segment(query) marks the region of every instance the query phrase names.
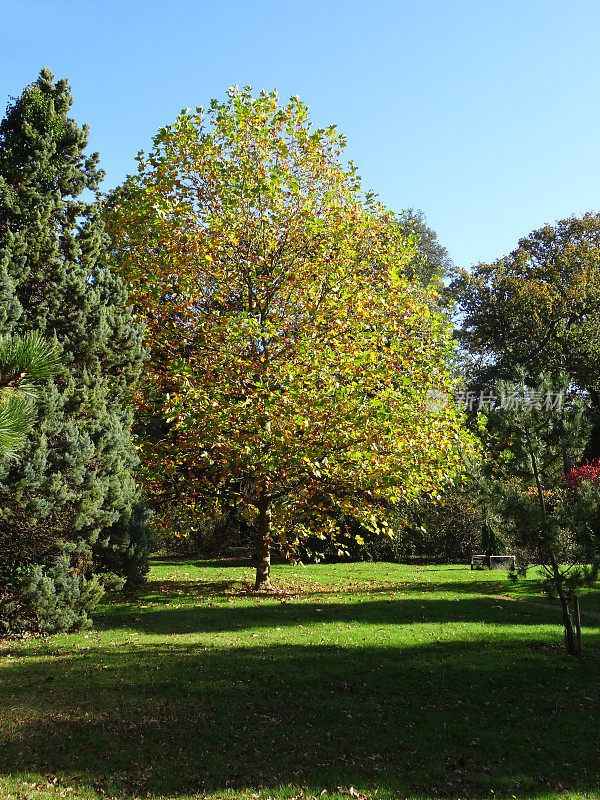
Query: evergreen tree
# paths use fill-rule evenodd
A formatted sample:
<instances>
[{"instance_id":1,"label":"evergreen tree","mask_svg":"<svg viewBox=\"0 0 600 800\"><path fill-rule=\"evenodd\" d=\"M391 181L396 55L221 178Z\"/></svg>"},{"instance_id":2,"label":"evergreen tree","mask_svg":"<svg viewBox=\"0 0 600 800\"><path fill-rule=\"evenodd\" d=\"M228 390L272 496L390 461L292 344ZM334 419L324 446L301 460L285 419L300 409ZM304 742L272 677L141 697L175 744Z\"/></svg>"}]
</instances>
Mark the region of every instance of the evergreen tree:
<instances>
[{"instance_id":1,"label":"evergreen tree","mask_svg":"<svg viewBox=\"0 0 600 800\"><path fill-rule=\"evenodd\" d=\"M600 496L596 487L585 479L573 490L565 480L564 465L576 461L583 451L589 432L584 413L585 404L580 394L572 390L568 376L563 375L559 383L542 374L535 384L498 382L498 390L503 402L499 408L486 410L488 421L486 434L492 476L488 482L489 494L498 498L498 509L520 558L522 572L531 563L540 566L544 591L560 599L567 650L572 654L578 653L570 602L577 597L582 587L596 584L600 571L600 542L593 528L600 506Z\"/></svg>"},{"instance_id":2,"label":"evergreen tree","mask_svg":"<svg viewBox=\"0 0 600 800\"><path fill-rule=\"evenodd\" d=\"M57 348L61 369L39 401L40 421L17 463L5 459L0 462L0 617L16 604L34 627L45 623L36 610L36 597L47 597L69 585L57 602L66 612L55 616L51 629L71 626L75 620L69 610L79 603L75 621L84 621L91 602L83 602L86 592L96 603L98 592L88 592L88 583L95 582L92 549L114 525L126 525L138 500L134 475L137 459L131 435L132 415L126 403L142 364L141 331L128 311L126 289L107 266L107 243L95 204L82 197L83 192L96 192L103 173L98 167L98 154L84 155L89 132L67 116L72 103L67 80L56 81L47 69L9 107L0 127L0 335L38 331ZM28 581L26 610L17 594ZM36 594L31 579L34 564L38 586L44 589Z\"/></svg>"},{"instance_id":3,"label":"evergreen tree","mask_svg":"<svg viewBox=\"0 0 600 800\"><path fill-rule=\"evenodd\" d=\"M97 566L108 571L117 573L126 578L127 589L135 589L142 583L149 569L149 554L150 548L149 525L151 513L142 502L138 502L133 505L130 516L120 518L115 524L102 533L94 549L95 553Z\"/></svg>"},{"instance_id":4,"label":"evergreen tree","mask_svg":"<svg viewBox=\"0 0 600 800\"><path fill-rule=\"evenodd\" d=\"M55 374L58 366L54 349L36 333L31 333L24 337L0 337L0 454L4 456L13 456L22 445L33 424L36 409L33 401L39 397L41 385Z\"/></svg>"}]
</instances>

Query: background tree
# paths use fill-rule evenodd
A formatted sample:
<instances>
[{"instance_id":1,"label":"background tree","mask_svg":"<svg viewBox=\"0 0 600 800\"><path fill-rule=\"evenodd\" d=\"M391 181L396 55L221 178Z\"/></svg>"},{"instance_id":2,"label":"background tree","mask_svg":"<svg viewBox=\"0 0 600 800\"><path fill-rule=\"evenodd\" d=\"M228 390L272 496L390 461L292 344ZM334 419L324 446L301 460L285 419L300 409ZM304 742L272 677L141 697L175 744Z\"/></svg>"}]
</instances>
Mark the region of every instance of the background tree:
<instances>
[{"instance_id":1,"label":"background tree","mask_svg":"<svg viewBox=\"0 0 600 800\"><path fill-rule=\"evenodd\" d=\"M528 375L537 375L541 367L552 376L566 372L580 388L597 392L600 373L600 214L589 213L580 218L572 217L558 222L554 227L547 225L519 241L517 250L489 265L479 264L471 274L463 269L453 283L464 319L461 330L461 339L470 351L483 354L485 363L481 375L510 379L520 367Z\"/></svg>"},{"instance_id":2,"label":"background tree","mask_svg":"<svg viewBox=\"0 0 600 800\"><path fill-rule=\"evenodd\" d=\"M10 105L0 128L0 331L7 335L37 331L54 342L61 367L54 382L48 385L39 403L40 421L17 463L5 459L0 465L0 582L5 614L15 605L8 597L19 591L13 576L20 574L24 582L32 565L39 565L40 604L54 591L61 597L52 626L61 628L60 607L65 609L65 625L73 620L68 608L83 597L94 570L91 548L101 534L117 522L127 520L138 497L134 475L137 458L130 431L131 413L126 402L140 371L142 334L126 306L127 295L120 278L111 273L106 260L106 239L94 204L80 198L84 190L95 192L101 177L97 154L84 156L89 131L67 116L72 102L66 80L55 82L49 70L42 70L38 80ZM44 625L33 588L28 595L28 612L21 608L31 626ZM80 597L66 579L72 573L76 575Z\"/></svg>"},{"instance_id":3,"label":"background tree","mask_svg":"<svg viewBox=\"0 0 600 800\"><path fill-rule=\"evenodd\" d=\"M452 349L448 324L431 309L432 294L402 276L415 251L407 249L398 220L369 197L363 202L355 168L343 168L339 160L344 141L334 128L311 130L306 107L295 97L282 107L274 93L232 89L225 103L212 102L208 118L201 109L182 113L173 126L158 131L151 154L140 159L139 173L111 198L106 214L116 262L130 283L134 307L146 322L151 353L151 403L162 402L171 427L160 446L147 450L149 493L163 498L163 525L177 527L187 515L233 509L255 527L259 555L256 588L270 585L270 543L274 535L293 544L306 533L307 508L311 528L327 535L335 531L340 519L349 516L371 529L384 525L390 504L433 493L459 471L462 434L459 417L449 405L429 413L426 392L451 385L447 359Z\"/></svg>"},{"instance_id":4,"label":"background tree","mask_svg":"<svg viewBox=\"0 0 600 800\"><path fill-rule=\"evenodd\" d=\"M461 323L459 338L466 352L471 383L476 392L500 379L515 380L520 370L534 383L541 370L554 377L566 372L573 384L587 393L595 432L586 453L588 457L600 456L600 214L587 213L582 218L572 217L557 222L555 226L547 225L519 241L517 249L509 255L490 264L480 264L471 272L460 270L452 285L452 293L457 300Z\"/></svg>"},{"instance_id":5,"label":"background tree","mask_svg":"<svg viewBox=\"0 0 600 800\"><path fill-rule=\"evenodd\" d=\"M406 237L412 236L415 244L415 250L407 263L405 270L407 277L411 280L418 280L424 287L432 284L439 285L443 278L449 275L453 269L454 265L446 248L439 242L437 234L432 228L427 225L424 212L418 209L409 208L398 215L400 229Z\"/></svg>"}]
</instances>

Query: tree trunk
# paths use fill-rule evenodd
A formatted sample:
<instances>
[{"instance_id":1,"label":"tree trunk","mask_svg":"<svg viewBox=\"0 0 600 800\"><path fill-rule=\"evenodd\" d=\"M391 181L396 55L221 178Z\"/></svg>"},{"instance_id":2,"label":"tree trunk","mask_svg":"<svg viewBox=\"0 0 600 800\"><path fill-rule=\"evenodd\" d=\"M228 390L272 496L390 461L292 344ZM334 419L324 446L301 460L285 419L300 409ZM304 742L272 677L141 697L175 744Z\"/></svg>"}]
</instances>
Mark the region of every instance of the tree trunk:
<instances>
[{"instance_id":1,"label":"tree trunk","mask_svg":"<svg viewBox=\"0 0 600 800\"><path fill-rule=\"evenodd\" d=\"M562 610L563 624L565 632L567 651L572 655L578 655L578 650L573 623L569 606L568 600L563 588L563 578L554 554L551 550L551 561L554 581L561 605Z\"/></svg>"},{"instance_id":2,"label":"tree trunk","mask_svg":"<svg viewBox=\"0 0 600 800\"><path fill-rule=\"evenodd\" d=\"M578 655L578 650L575 637L573 623L567 598L563 588L563 578L553 548L552 543L548 541L547 545L551 564L554 583L561 603L563 623L566 639L566 643L569 654L574 655ZM535 479L545 527L544 535L548 538L548 519L544 496L539 474L536 457L528 437L527 436L532 467Z\"/></svg>"},{"instance_id":3,"label":"tree trunk","mask_svg":"<svg viewBox=\"0 0 600 800\"><path fill-rule=\"evenodd\" d=\"M579 655L574 629L573 623L568 602L566 597L562 591L559 595L562 609L563 623L565 632L567 649L570 655Z\"/></svg>"},{"instance_id":4,"label":"tree trunk","mask_svg":"<svg viewBox=\"0 0 600 800\"><path fill-rule=\"evenodd\" d=\"M582 638L581 623L580 614L579 599L576 595L574 598L575 624L577 641L577 647L578 655L581 656L583 655L582 642Z\"/></svg>"},{"instance_id":5,"label":"tree trunk","mask_svg":"<svg viewBox=\"0 0 600 800\"><path fill-rule=\"evenodd\" d=\"M271 590L270 571L270 553L271 531L271 511L270 502L265 499L261 499L259 506L258 531L256 556L257 562L256 573L255 590Z\"/></svg>"},{"instance_id":6,"label":"tree trunk","mask_svg":"<svg viewBox=\"0 0 600 800\"><path fill-rule=\"evenodd\" d=\"M566 475L570 473L574 466L573 460L570 454L564 446L563 448L563 474Z\"/></svg>"}]
</instances>

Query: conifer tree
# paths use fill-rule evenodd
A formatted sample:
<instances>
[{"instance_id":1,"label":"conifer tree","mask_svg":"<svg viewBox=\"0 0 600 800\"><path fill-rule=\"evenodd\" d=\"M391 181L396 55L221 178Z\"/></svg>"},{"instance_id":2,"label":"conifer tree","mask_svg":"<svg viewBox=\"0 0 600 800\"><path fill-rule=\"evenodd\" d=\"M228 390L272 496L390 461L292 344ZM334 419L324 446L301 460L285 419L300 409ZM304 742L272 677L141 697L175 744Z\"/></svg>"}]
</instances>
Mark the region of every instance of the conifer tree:
<instances>
[{"instance_id":1,"label":"conifer tree","mask_svg":"<svg viewBox=\"0 0 600 800\"><path fill-rule=\"evenodd\" d=\"M98 168L98 154L85 155L89 130L68 117L72 101L67 80L56 81L48 69L9 106L0 128L0 334L9 335L38 331L49 341L53 341L59 356L60 370L53 382L48 384L39 404L40 421L17 463L5 459L0 462L0 610L15 607L10 597L19 593L15 574L28 576L35 565L38 586L43 586L45 606L54 608L51 628L56 630L85 619L85 609L74 617L67 607L82 603L94 570L92 547L110 546L111 526L127 527L137 496L134 472L137 461L131 434L132 417L126 401L138 376L142 362L141 333L126 306L127 293L119 277L111 273L107 263L106 239L96 206L81 194L96 191L104 173ZM30 583L26 613L32 626L45 626ZM53 597L69 584L63 600ZM61 601L66 611L62 623L60 611ZM73 574L79 583L73 589Z\"/></svg>"},{"instance_id":2,"label":"conifer tree","mask_svg":"<svg viewBox=\"0 0 600 800\"><path fill-rule=\"evenodd\" d=\"M497 388L503 404L497 408L487 408L486 435L492 476L488 481L488 493L498 498L498 510L505 524L505 529L517 551L522 568L511 576L516 579L530 563L541 567L542 588L560 601L567 648L570 655L579 653L570 604L578 595L582 587L596 585L600 571L600 542L592 527L600 507L600 494L584 474L575 487L570 487L564 464L579 460L588 437L589 428L584 415L585 403L579 392L573 391L569 376L564 374L554 381L546 374L541 374L533 386L524 380L520 383L498 381Z\"/></svg>"},{"instance_id":3,"label":"conifer tree","mask_svg":"<svg viewBox=\"0 0 600 800\"><path fill-rule=\"evenodd\" d=\"M22 445L34 422L36 409L34 402L39 396L42 384L55 374L58 366L54 349L37 334L33 332L24 337L0 337L0 454L4 456L13 456Z\"/></svg>"}]
</instances>

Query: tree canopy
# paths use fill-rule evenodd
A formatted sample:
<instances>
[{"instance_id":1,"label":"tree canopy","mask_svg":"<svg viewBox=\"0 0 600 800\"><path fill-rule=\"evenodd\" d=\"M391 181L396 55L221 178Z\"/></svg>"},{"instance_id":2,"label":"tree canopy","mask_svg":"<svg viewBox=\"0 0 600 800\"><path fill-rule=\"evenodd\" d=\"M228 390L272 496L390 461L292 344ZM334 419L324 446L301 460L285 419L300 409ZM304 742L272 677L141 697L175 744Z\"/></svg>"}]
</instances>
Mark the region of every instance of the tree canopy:
<instances>
[{"instance_id":1,"label":"tree canopy","mask_svg":"<svg viewBox=\"0 0 600 800\"><path fill-rule=\"evenodd\" d=\"M560 221L554 226L547 225L519 240L518 247L509 255L490 264L479 264L471 273L463 269L452 284L463 318L460 336L466 349L480 357L479 377L483 381L502 378L511 380L520 368L534 381L542 369L553 376L566 372L579 387L589 391L595 404L600 408L598 391L600 387L600 214L587 213L582 218L572 217Z\"/></svg>"},{"instance_id":2,"label":"tree canopy","mask_svg":"<svg viewBox=\"0 0 600 800\"><path fill-rule=\"evenodd\" d=\"M440 283L442 279L450 273L454 266L447 250L440 242L436 232L427 225L424 212L418 209L408 208L399 215L399 222L402 232L407 236L412 236L415 243L415 251L408 263L405 271L410 280L416 279L424 286Z\"/></svg>"},{"instance_id":3,"label":"tree canopy","mask_svg":"<svg viewBox=\"0 0 600 800\"><path fill-rule=\"evenodd\" d=\"M312 525L328 534L341 514L350 514L371 528L384 524L386 503L406 502L424 493L434 494L460 470L461 420L450 406L428 410L428 391L448 389L451 379L447 362L453 348L447 322L432 310L427 290L403 277L404 268L413 255L395 218L369 195L363 200L356 168L339 163L344 141L334 127L312 130L306 107L296 98L281 106L275 93L233 89L224 103L213 102L207 115L200 109L181 113L174 125L160 130L149 155L140 157L139 171L109 201L106 217L118 269L131 283L134 307L146 322L152 358L153 383L163 387L164 408L171 426L168 437L148 455L151 491L175 492L177 503L164 503L164 524L177 525L183 513L232 503L257 529L261 558L256 585L269 582L268 545L273 534L292 542L302 533L301 517L309 506Z\"/></svg>"}]
</instances>

